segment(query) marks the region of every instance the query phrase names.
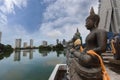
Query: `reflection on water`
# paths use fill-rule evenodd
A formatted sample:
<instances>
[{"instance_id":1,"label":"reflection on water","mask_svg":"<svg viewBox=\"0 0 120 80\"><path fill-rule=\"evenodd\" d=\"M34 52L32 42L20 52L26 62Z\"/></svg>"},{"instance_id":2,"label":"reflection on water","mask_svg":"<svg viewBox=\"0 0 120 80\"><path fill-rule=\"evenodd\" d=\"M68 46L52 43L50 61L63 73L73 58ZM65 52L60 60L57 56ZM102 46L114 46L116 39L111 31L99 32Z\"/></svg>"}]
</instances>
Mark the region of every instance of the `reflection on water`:
<instances>
[{"instance_id":1,"label":"reflection on water","mask_svg":"<svg viewBox=\"0 0 120 80\"><path fill-rule=\"evenodd\" d=\"M39 50L17 50L12 53L8 54L4 54L0 55L0 80L48 80L48 79L56 64L60 63L64 63L66 62L65 53L64 51L43 51L39 52Z\"/></svg>"},{"instance_id":2,"label":"reflection on water","mask_svg":"<svg viewBox=\"0 0 120 80\"><path fill-rule=\"evenodd\" d=\"M56 51L57 55L58 58L62 53L65 57L65 51Z\"/></svg>"},{"instance_id":3,"label":"reflection on water","mask_svg":"<svg viewBox=\"0 0 120 80\"><path fill-rule=\"evenodd\" d=\"M46 56L52 51L43 51L39 50L39 53L43 55L41 56ZM58 58L61 54L63 54L65 58L65 51L53 51L56 52Z\"/></svg>"},{"instance_id":4,"label":"reflection on water","mask_svg":"<svg viewBox=\"0 0 120 80\"><path fill-rule=\"evenodd\" d=\"M40 51L39 49L39 53L44 57L48 55L49 52L50 54L50 51Z\"/></svg>"},{"instance_id":5,"label":"reflection on water","mask_svg":"<svg viewBox=\"0 0 120 80\"><path fill-rule=\"evenodd\" d=\"M10 54L11 56L12 52L6 52L4 53L0 53L0 60L2 60L2 59L10 57Z\"/></svg>"},{"instance_id":6,"label":"reflection on water","mask_svg":"<svg viewBox=\"0 0 120 80\"><path fill-rule=\"evenodd\" d=\"M23 50L22 53L23 51L23 56L26 57L27 57L27 53L29 55L29 59L32 59L33 57L33 52L35 52L35 50L34 50L26 49L28 50ZM14 61L20 61L21 58L21 50L16 50L18 51L15 51L14 57Z\"/></svg>"}]
</instances>

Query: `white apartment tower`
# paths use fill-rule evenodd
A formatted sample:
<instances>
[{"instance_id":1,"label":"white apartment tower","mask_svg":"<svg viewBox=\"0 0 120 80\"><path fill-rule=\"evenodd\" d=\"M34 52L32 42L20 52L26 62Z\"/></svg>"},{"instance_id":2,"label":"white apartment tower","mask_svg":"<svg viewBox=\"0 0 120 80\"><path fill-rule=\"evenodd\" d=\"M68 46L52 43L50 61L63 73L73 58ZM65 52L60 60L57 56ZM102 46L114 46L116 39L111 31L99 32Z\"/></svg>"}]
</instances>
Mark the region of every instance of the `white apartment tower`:
<instances>
[{"instance_id":1,"label":"white apartment tower","mask_svg":"<svg viewBox=\"0 0 120 80\"><path fill-rule=\"evenodd\" d=\"M98 13L100 17L100 22L98 28L103 29L105 29L107 31L115 32L119 33L120 31L120 0L99 0L99 4Z\"/></svg>"},{"instance_id":2,"label":"white apartment tower","mask_svg":"<svg viewBox=\"0 0 120 80\"><path fill-rule=\"evenodd\" d=\"M43 41L42 44L43 46L47 46L47 41Z\"/></svg>"},{"instance_id":3,"label":"white apartment tower","mask_svg":"<svg viewBox=\"0 0 120 80\"><path fill-rule=\"evenodd\" d=\"M30 46L32 49L33 45L33 39L30 39Z\"/></svg>"},{"instance_id":4,"label":"white apartment tower","mask_svg":"<svg viewBox=\"0 0 120 80\"><path fill-rule=\"evenodd\" d=\"M21 41L23 40L19 39L16 39L15 44L15 48L21 48Z\"/></svg>"},{"instance_id":5,"label":"white apartment tower","mask_svg":"<svg viewBox=\"0 0 120 80\"><path fill-rule=\"evenodd\" d=\"M27 48L28 47L27 42L24 42L23 46L24 44L24 48Z\"/></svg>"}]
</instances>

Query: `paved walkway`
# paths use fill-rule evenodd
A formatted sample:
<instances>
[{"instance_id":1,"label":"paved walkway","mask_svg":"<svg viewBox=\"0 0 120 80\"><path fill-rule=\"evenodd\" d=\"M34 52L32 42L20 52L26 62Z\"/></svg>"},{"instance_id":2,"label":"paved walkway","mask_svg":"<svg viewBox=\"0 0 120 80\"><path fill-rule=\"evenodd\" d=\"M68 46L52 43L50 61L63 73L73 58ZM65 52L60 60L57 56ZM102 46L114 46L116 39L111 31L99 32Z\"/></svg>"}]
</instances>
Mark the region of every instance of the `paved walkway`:
<instances>
[{"instance_id":1,"label":"paved walkway","mask_svg":"<svg viewBox=\"0 0 120 80\"><path fill-rule=\"evenodd\" d=\"M102 56L105 63L106 68L108 75L109 73L110 79L111 80L120 80L120 65L112 64L109 63L108 59L113 59L113 54L109 52L107 53L103 53Z\"/></svg>"},{"instance_id":2,"label":"paved walkway","mask_svg":"<svg viewBox=\"0 0 120 80\"><path fill-rule=\"evenodd\" d=\"M106 69L110 77L110 80L120 80L120 72L119 73L116 72L112 70L107 66L106 65ZM120 70L120 69L119 67L119 72ZM115 68L114 67L114 69L115 69ZM117 71L117 70L116 69L116 71Z\"/></svg>"}]
</instances>

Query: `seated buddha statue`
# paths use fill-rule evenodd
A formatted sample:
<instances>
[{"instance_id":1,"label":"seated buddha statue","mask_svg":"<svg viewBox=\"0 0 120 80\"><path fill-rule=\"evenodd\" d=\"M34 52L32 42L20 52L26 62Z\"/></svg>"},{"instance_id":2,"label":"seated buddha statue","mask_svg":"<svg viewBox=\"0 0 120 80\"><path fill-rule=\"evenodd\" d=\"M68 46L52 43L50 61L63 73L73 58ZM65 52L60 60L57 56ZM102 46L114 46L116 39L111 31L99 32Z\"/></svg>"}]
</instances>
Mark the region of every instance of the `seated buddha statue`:
<instances>
[{"instance_id":1,"label":"seated buddha statue","mask_svg":"<svg viewBox=\"0 0 120 80\"><path fill-rule=\"evenodd\" d=\"M101 57L101 55L104 51L105 53L107 41L107 32L105 30L99 29L98 30L98 26L100 19L100 17L96 14L95 13L93 8L91 8L90 13L90 15L86 18L86 22L85 26L90 32L87 36L85 41L86 45L84 49L81 51L75 50L74 48L70 50L71 54L75 55L73 56L75 57L71 59L71 63L69 67L70 80L103 80L102 77L103 79L102 75L102 71L100 61L96 55L91 55L86 53L91 50L95 52L95 53Z\"/></svg>"}]
</instances>

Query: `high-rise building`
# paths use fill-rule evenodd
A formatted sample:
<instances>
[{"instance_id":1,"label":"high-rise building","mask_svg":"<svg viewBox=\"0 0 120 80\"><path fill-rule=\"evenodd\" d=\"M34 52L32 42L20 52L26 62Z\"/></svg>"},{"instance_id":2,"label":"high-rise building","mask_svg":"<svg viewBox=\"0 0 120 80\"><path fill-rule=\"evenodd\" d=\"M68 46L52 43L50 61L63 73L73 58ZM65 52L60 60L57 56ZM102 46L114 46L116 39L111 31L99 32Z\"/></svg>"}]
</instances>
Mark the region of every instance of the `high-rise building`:
<instances>
[{"instance_id":1,"label":"high-rise building","mask_svg":"<svg viewBox=\"0 0 120 80\"><path fill-rule=\"evenodd\" d=\"M56 44L59 44L59 39L56 39Z\"/></svg>"},{"instance_id":2,"label":"high-rise building","mask_svg":"<svg viewBox=\"0 0 120 80\"><path fill-rule=\"evenodd\" d=\"M30 39L30 48L34 47L33 46L33 39Z\"/></svg>"},{"instance_id":3,"label":"high-rise building","mask_svg":"<svg viewBox=\"0 0 120 80\"><path fill-rule=\"evenodd\" d=\"M23 46L25 47L23 48L27 48L28 47L27 42L24 42Z\"/></svg>"},{"instance_id":4,"label":"high-rise building","mask_svg":"<svg viewBox=\"0 0 120 80\"><path fill-rule=\"evenodd\" d=\"M119 33L120 31L120 0L99 0L99 4L98 13L100 17L100 22L98 28L103 29L105 29L107 31L115 32Z\"/></svg>"},{"instance_id":5,"label":"high-rise building","mask_svg":"<svg viewBox=\"0 0 120 80\"><path fill-rule=\"evenodd\" d=\"M47 46L47 41L43 41L42 44L43 46Z\"/></svg>"},{"instance_id":6,"label":"high-rise building","mask_svg":"<svg viewBox=\"0 0 120 80\"><path fill-rule=\"evenodd\" d=\"M63 38L62 44L65 45L66 44L66 40L64 39Z\"/></svg>"},{"instance_id":7,"label":"high-rise building","mask_svg":"<svg viewBox=\"0 0 120 80\"><path fill-rule=\"evenodd\" d=\"M0 42L1 44L2 33L1 31L0 34Z\"/></svg>"},{"instance_id":8,"label":"high-rise building","mask_svg":"<svg viewBox=\"0 0 120 80\"><path fill-rule=\"evenodd\" d=\"M21 41L23 40L19 39L16 39L15 44L15 48L21 48Z\"/></svg>"},{"instance_id":9,"label":"high-rise building","mask_svg":"<svg viewBox=\"0 0 120 80\"><path fill-rule=\"evenodd\" d=\"M62 44L65 48L67 44L67 43L65 39L63 39Z\"/></svg>"}]
</instances>

